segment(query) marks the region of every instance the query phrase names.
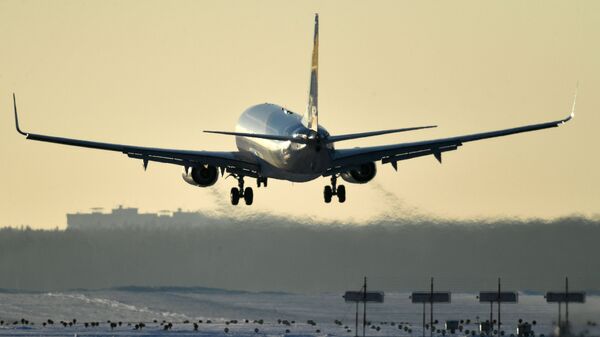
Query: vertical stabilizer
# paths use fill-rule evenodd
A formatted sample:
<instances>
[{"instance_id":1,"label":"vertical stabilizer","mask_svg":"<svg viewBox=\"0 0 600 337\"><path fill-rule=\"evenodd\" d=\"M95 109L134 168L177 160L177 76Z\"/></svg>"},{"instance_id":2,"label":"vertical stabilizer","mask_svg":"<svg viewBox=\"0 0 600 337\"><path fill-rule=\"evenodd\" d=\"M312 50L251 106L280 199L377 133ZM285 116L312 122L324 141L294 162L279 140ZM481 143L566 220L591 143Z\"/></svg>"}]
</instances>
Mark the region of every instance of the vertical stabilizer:
<instances>
[{"instance_id":1,"label":"vertical stabilizer","mask_svg":"<svg viewBox=\"0 0 600 337\"><path fill-rule=\"evenodd\" d=\"M307 109L302 120L303 124L308 128L316 132L318 128L318 53L319 27L318 14L315 14L315 21L314 36L311 69L310 82L309 97Z\"/></svg>"}]
</instances>

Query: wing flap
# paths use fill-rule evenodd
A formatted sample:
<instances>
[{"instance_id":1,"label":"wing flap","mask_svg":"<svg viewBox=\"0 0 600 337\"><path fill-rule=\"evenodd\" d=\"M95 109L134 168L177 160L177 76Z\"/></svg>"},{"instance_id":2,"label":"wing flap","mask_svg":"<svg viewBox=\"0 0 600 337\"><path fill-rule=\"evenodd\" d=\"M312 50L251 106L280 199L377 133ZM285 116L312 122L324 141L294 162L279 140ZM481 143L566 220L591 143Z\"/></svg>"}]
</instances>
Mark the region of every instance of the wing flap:
<instances>
[{"instance_id":1,"label":"wing flap","mask_svg":"<svg viewBox=\"0 0 600 337\"><path fill-rule=\"evenodd\" d=\"M112 151L124 153L130 158L141 159L145 161L150 161L174 164L184 166L193 166L203 164L207 164L219 167L228 167L232 166L244 169L258 172L260 166L241 156L240 152L221 152L169 149L145 147L90 141L28 133L26 139L72 146Z\"/></svg>"},{"instance_id":2,"label":"wing flap","mask_svg":"<svg viewBox=\"0 0 600 337\"><path fill-rule=\"evenodd\" d=\"M394 166L399 161L433 154L441 163L441 153L443 152L455 150L464 143L474 141L545 129L557 127L567 122L573 118L574 111L567 117L560 120L493 131L439 139L415 142L381 146L336 150L334 159L331 167L326 171L325 175L330 175L366 162L371 162L381 160L383 164L390 163Z\"/></svg>"},{"instance_id":3,"label":"wing flap","mask_svg":"<svg viewBox=\"0 0 600 337\"><path fill-rule=\"evenodd\" d=\"M260 166L251 158L247 158L239 152L222 152L169 149L145 147L92 141L30 133L22 131L19 124L15 95L13 93L15 124L17 132L25 136L30 140L80 147L119 152L126 154L129 158L142 159L146 168L148 161L174 164L188 167L199 165L207 164L231 170L241 170L251 172L260 173Z\"/></svg>"}]
</instances>

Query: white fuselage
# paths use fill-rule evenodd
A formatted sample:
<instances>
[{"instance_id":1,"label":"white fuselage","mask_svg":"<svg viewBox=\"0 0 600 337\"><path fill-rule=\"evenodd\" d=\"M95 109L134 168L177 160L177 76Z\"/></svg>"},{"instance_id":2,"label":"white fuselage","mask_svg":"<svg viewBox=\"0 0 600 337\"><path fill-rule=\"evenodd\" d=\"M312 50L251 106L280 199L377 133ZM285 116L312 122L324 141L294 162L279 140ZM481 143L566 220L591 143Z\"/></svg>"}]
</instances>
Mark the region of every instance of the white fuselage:
<instances>
[{"instance_id":1,"label":"white fuselage","mask_svg":"<svg viewBox=\"0 0 600 337\"><path fill-rule=\"evenodd\" d=\"M273 178L301 182L312 180L322 175L325 168L329 167L332 159L333 145L306 144L284 141L237 136L236 143L239 151L257 158L261 166L262 174ZM253 106L244 111L239 119L236 128L236 132L263 134L294 137L315 137L314 132L302 125L302 116L292 112L278 105L266 103ZM319 126L318 131L320 140L326 138L329 134L325 128Z\"/></svg>"}]
</instances>

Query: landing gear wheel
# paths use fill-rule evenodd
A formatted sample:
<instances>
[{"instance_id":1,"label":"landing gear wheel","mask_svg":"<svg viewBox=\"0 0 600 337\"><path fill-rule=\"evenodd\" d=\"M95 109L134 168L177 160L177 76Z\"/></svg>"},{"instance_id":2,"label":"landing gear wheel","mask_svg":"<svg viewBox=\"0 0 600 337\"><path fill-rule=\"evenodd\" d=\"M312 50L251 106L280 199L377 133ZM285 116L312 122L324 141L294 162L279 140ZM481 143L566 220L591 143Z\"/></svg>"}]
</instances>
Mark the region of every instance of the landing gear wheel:
<instances>
[{"instance_id":1,"label":"landing gear wheel","mask_svg":"<svg viewBox=\"0 0 600 337\"><path fill-rule=\"evenodd\" d=\"M240 197L240 192L238 188L234 187L232 188L231 189L230 196L231 204L234 205L238 205Z\"/></svg>"},{"instance_id":2,"label":"landing gear wheel","mask_svg":"<svg viewBox=\"0 0 600 337\"><path fill-rule=\"evenodd\" d=\"M345 186L343 185L339 185L337 189L337 194L338 200L340 203L344 203L346 199L346 193Z\"/></svg>"},{"instance_id":3,"label":"landing gear wheel","mask_svg":"<svg viewBox=\"0 0 600 337\"><path fill-rule=\"evenodd\" d=\"M333 193L332 190L331 186L325 186L324 191L324 199L325 203L330 203L332 198Z\"/></svg>"},{"instance_id":4,"label":"landing gear wheel","mask_svg":"<svg viewBox=\"0 0 600 337\"><path fill-rule=\"evenodd\" d=\"M243 194L243 197L245 201L246 205L252 205L253 201L253 189L250 187L246 187Z\"/></svg>"}]
</instances>

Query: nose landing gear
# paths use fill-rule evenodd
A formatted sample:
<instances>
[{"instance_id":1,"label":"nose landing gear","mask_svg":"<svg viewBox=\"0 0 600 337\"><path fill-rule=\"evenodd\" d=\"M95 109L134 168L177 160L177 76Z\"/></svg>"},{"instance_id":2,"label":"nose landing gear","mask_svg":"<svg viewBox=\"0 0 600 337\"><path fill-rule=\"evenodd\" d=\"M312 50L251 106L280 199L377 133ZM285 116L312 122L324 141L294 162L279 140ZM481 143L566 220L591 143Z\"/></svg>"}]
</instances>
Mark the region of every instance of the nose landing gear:
<instances>
[{"instance_id":1,"label":"nose landing gear","mask_svg":"<svg viewBox=\"0 0 600 337\"><path fill-rule=\"evenodd\" d=\"M345 187L346 186L342 185L337 186L337 177L336 175L332 175L331 180L331 186L325 186L324 191L324 199L325 203L330 203L332 199L332 196L337 196L340 203L344 203L346 199L346 192Z\"/></svg>"},{"instance_id":2,"label":"nose landing gear","mask_svg":"<svg viewBox=\"0 0 600 337\"><path fill-rule=\"evenodd\" d=\"M232 187L230 194L230 200L232 205L237 205L242 197L247 205L252 205L253 201L253 188L249 187L244 188L244 181L242 176L237 177L238 181L238 187Z\"/></svg>"}]
</instances>

